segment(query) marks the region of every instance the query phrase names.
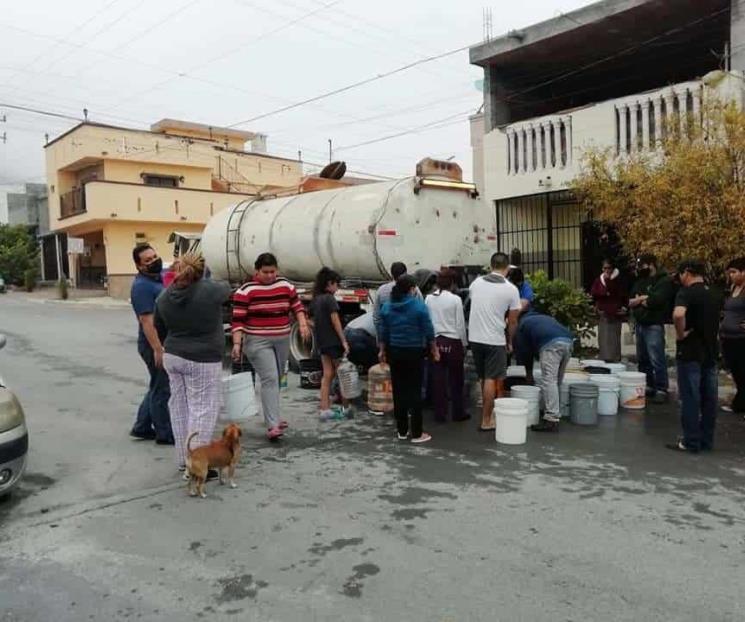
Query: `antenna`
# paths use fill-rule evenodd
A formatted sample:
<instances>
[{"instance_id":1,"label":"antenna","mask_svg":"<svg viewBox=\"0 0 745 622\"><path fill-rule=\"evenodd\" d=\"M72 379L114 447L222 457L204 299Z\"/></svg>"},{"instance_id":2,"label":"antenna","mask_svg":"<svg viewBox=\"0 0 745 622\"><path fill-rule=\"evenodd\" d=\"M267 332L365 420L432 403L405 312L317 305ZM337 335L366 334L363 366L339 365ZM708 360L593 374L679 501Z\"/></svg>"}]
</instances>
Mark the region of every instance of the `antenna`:
<instances>
[{"instance_id":1,"label":"antenna","mask_svg":"<svg viewBox=\"0 0 745 622\"><path fill-rule=\"evenodd\" d=\"M489 7L484 7L482 10L483 32L483 37L485 43L491 41L493 34L493 24L492 9Z\"/></svg>"},{"instance_id":2,"label":"antenna","mask_svg":"<svg viewBox=\"0 0 745 622\"><path fill-rule=\"evenodd\" d=\"M0 135L0 140L2 140L3 144L7 143L7 133L5 132L4 131L1 137Z\"/></svg>"}]
</instances>

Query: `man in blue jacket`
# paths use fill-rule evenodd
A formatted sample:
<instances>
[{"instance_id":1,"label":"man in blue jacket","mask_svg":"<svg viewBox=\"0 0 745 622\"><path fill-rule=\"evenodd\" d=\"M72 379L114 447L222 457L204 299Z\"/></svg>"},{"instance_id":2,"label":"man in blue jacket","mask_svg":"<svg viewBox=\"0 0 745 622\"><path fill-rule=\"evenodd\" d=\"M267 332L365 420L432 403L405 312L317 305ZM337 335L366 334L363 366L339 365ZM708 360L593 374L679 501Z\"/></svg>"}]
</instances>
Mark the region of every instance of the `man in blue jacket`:
<instances>
[{"instance_id":1,"label":"man in blue jacket","mask_svg":"<svg viewBox=\"0 0 745 622\"><path fill-rule=\"evenodd\" d=\"M533 367L535 358L539 360L542 374L540 383L545 405L544 419L538 424L531 426L531 430L538 432L557 432L560 419L560 395L559 388L572 352L574 338L571 332L552 317L529 310L520 317L513 343L514 352L518 363L526 367L528 381L533 384Z\"/></svg>"}]
</instances>

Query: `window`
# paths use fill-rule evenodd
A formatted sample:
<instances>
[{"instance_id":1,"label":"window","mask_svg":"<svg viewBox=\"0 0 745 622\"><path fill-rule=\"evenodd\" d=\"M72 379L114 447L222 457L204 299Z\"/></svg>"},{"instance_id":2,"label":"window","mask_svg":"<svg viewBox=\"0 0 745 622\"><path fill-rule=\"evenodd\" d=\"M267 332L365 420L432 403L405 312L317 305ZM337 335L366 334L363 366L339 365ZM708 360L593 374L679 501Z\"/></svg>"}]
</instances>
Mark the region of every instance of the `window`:
<instances>
[{"instance_id":1,"label":"window","mask_svg":"<svg viewBox=\"0 0 745 622\"><path fill-rule=\"evenodd\" d=\"M175 176L158 175L143 173L141 176L145 185L148 185L162 187L168 187L175 188L179 186L179 181L183 179Z\"/></svg>"}]
</instances>

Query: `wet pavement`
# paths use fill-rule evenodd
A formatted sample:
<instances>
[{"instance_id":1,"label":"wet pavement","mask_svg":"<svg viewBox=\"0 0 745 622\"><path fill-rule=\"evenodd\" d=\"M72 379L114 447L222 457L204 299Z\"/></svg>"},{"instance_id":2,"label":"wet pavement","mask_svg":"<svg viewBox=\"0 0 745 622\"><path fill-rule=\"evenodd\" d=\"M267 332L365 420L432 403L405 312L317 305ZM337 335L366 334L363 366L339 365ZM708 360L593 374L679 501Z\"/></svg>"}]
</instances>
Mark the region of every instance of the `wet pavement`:
<instances>
[{"instance_id":1,"label":"wet pavement","mask_svg":"<svg viewBox=\"0 0 745 622\"><path fill-rule=\"evenodd\" d=\"M663 447L678 434L675 405L603 419L596 429L564 425L559 435L530 435L526 446L497 446L492 435L476 432L476 422L428 426L435 439L422 447L396 441L392 420L360 414L352 421L321 423L315 419L316 394L299 389L293 376L282 402L292 430L279 446L265 443L257 420L247 426L237 490L208 483L208 500L191 499L175 473L171 450L125 437L144 384L144 369L135 352L134 321L127 310L85 308L30 301L12 296L0 298L1 329L9 334L9 346L0 353L0 372L23 400L32 434L29 472L19 493L0 505L0 621L133 620L708 620L742 620L742 562L745 544L745 422L733 415L721 414L715 453L683 456Z\"/></svg>"}]
</instances>

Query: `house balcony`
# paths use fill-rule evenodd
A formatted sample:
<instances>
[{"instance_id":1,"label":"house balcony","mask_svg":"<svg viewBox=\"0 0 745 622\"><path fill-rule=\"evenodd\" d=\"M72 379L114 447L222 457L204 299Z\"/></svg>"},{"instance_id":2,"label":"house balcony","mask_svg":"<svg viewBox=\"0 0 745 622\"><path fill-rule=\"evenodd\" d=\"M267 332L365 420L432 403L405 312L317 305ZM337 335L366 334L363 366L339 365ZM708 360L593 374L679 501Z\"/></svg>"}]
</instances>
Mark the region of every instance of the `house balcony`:
<instances>
[{"instance_id":1,"label":"house balcony","mask_svg":"<svg viewBox=\"0 0 745 622\"><path fill-rule=\"evenodd\" d=\"M701 123L704 102L713 96L742 102L744 81L741 75L715 72L701 80L686 82L524 121L497 128L485 135L483 140L485 184L484 195L492 200L529 195L565 189L580 172L585 151L591 148L607 149L611 156L622 157L638 152L657 150L665 132L677 126L682 130L690 123Z\"/></svg>"},{"instance_id":2,"label":"house balcony","mask_svg":"<svg viewBox=\"0 0 745 622\"><path fill-rule=\"evenodd\" d=\"M85 191L84 187L79 187L60 195L60 219L64 219L80 215L85 214L86 210L85 195Z\"/></svg>"}]
</instances>

